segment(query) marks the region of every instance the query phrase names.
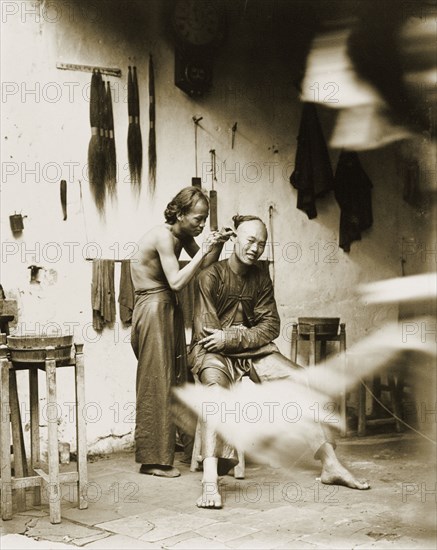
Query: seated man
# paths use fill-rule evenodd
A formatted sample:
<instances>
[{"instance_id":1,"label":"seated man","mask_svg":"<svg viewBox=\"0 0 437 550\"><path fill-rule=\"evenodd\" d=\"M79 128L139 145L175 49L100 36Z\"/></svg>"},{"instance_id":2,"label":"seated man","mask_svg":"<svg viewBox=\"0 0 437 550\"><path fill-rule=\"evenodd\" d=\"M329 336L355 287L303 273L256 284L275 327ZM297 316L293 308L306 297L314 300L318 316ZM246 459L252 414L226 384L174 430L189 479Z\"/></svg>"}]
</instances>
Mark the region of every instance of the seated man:
<instances>
[{"instance_id":1,"label":"seated man","mask_svg":"<svg viewBox=\"0 0 437 550\"><path fill-rule=\"evenodd\" d=\"M194 374L202 384L229 387L247 374L255 382L290 379L298 366L281 354L273 341L280 334L280 320L277 311L271 279L267 273L256 264L266 245L267 229L262 220L254 216L234 216L235 235L233 252L230 258L216 263L202 271L198 277L198 291L195 302L193 338L190 350L190 362ZM208 426L208 422L202 422L203 491L196 506L208 508L221 508L222 501L218 486L218 476L227 473L237 462L234 449L219 438ZM337 459L334 449L335 444L320 425L318 440L309 442L315 458L321 460L322 466L321 481L326 484L338 484L357 489L369 489L368 483L357 480Z\"/></svg>"}]
</instances>

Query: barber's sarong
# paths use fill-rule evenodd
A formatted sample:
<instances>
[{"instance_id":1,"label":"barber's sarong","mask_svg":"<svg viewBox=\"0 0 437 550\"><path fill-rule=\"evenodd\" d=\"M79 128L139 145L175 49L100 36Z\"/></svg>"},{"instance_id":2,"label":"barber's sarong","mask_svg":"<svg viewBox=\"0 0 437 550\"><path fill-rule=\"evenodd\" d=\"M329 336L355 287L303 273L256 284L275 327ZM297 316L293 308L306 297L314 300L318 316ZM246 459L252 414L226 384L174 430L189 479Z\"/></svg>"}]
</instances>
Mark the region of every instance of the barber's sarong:
<instances>
[{"instance_id":1,"label":"barber's sarong","mask_svg":"<svg viewBox=\"0 0 437 550\"><path fill-rule=\"evenodd\" d=\"M138 360L136 383L136 427L135 432L136 454L136 462L146 464L173 465L175 448L176 428L172 420L170 403L172 387L186 382L187 375L186 349L183 316L175 295L168 287L158 287L147 291L137 291L132 321L131 345Z\"/></svg>"}]
</instances>

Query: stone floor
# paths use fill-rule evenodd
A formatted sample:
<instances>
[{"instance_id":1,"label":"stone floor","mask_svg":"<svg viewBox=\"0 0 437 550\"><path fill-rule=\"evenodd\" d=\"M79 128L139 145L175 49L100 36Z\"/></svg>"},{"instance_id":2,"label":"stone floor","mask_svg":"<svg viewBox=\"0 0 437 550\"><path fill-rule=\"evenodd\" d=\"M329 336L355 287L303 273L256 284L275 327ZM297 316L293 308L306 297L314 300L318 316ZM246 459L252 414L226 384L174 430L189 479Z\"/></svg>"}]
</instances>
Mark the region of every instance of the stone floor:
<instances>
[{"instance_id":1,"label":"stone floor","mask_svg":"<svg viewBox=\"0 0 437 550\"><path fill-rule=\"evenodd\" d=\"M176 462L182 473L180 478L168 479L140 475L132 453L114 454L89 463L88 510L78 510L74 501L75 486L63 485L62 524L50 525L46 505L15 514L12 520L2 522L0 548L23 548L152 549L299 549L436 548L436 490L435 448L412 433L373 435L368 437L341 439L337 451L339 458L361 478L369 479L371 491L360 492L341 487L324 486L320 483L318 465L306 456L290 470L247 464L245 480L237 480L229 476L222 478L223 510L202 510L193 505L200 490L200 473L191 473L187 465Z\"/></svg>"}]
</instances>

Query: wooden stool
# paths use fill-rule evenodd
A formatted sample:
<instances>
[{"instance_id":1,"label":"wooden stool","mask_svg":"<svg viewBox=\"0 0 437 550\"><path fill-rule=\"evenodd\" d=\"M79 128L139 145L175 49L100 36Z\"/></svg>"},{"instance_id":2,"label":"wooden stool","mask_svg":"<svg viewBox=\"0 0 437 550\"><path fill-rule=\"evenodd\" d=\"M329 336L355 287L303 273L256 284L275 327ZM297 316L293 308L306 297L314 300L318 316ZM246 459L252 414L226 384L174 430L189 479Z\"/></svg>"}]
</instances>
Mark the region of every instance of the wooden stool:
<instances>
[{"instance_id":1,"label":"wooden stool","mask_svg":"<svg viewBox=\"0 0 437 550\"><path fill-rule=\"evenodd\" d=\"M302 341L309 341L309 349L308 366L312 366L316 365L317 351L317 343L320 342L320 361L326 360L326 346L327 342L339 342L339 351L343 369L346 369L346 334L345 323L340 323L340 318L308 317L298 318L298 323L292 323L291 348L291 360L297 363L298 343ZM340 395L340 415L342 422L341 436L345 436L347 431L346 420L346 392L342 391Z\"/></svg>"},{"instance_id":2,"label":"wooden stool","mask_svg":"<svg viewBox=\"0 0 437 550\"><path fill-rule=\"evenodd\" d=\"M75 360L60 361L55 357L56 351L52 346L45 347L44 362L24 362L11 361L9 357L10 349L5 345L0 346L0 375L1 419L0 464L2 474L1 481L1 514L4 521L12 518L12 489L24 490L28 487L35 487L34 504L39 505L41 501L40 489L48 486L48 494L50 523L61 523L61 496L60 483L77 483L78 493L78 508L85 509L88 505L85 496L87 480L87 462L86 427L83 413L85 402L83 344L75 344ZM16 370L29 370L31 449L31 467L33 475L26 474L21 477L11 475L10 437L11 439L10 422L11 413L10 406L10 374L14 375ZM76 426L77 442L77 471L59 474L59 458L57 425L56 378L56 368L72 365L75 369ZM38 369L44 370L46 374L48 425L48 475L40 466L39 424ZM17 462L14 456L14 467Z\"/></svg>"},{"instance_id":3,"label":"wooden stool","mask_svg":"<svg viewBox=\"0 0 437 550\"><path fill-rule=\"evenodd\" d=\"M403 376L397 380L396 373L392 371L383 375L377 374L370 378L369 381L361 380L358 389L358 401L357 414L358 418L357 431L357 436L365 436L367 431L367 427L394 423L396 432L400 433L403 429L401 417L402 417L402 396ZM384 408L380 403L383 391L389 394L389 407L385 412L393 413L388 416L383 414ZM367 356L363 356L363 354L348 354L348 361L367 361L372 359ZM371 395L371 409L370 414L367 414L366 407L366 397L368 393Z\"/></svg>"}]
</instances>

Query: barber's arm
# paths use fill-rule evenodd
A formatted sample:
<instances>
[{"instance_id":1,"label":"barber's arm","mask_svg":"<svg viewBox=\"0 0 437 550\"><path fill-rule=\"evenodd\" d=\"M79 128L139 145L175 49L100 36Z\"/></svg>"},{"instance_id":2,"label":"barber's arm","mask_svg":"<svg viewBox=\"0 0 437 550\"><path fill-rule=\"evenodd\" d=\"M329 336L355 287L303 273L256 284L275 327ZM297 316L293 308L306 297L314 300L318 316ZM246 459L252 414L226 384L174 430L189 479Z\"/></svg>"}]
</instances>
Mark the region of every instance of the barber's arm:
<instances>
[{"instance_id":1,"label":"barber's arm","mask_svg":"<svg viewBox=\"0 0 437 550\"><path fill-rule=\"evenodd\" d=\"M202 263L202 269L218 261L225 243L233 235L235 235L235 233L232 229L227 227L223 227L220 231L212 232L216 237L217 241L214 245L203 258Z\"/></svg>"}]
</instances>

